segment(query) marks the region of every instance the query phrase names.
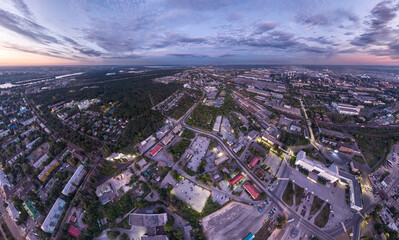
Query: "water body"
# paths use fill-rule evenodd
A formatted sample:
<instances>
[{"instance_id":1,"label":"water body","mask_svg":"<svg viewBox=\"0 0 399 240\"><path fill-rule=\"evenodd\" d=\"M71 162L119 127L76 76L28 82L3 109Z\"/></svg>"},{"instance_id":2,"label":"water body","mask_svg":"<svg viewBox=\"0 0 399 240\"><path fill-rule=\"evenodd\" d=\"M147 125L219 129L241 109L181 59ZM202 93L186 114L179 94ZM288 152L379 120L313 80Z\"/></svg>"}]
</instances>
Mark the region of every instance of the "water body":
<instances>
[{"instance_id":1,"label":"water body","mask_svg":"<svg viewBox=\"0 0 399 240\"><path fill-rule=\"evenodd\" d=\"M18 85L14 85L10 83L6 83L4 84L0 84L0 89L4 89L14 87Z\"/></svg>"}]
</instances>

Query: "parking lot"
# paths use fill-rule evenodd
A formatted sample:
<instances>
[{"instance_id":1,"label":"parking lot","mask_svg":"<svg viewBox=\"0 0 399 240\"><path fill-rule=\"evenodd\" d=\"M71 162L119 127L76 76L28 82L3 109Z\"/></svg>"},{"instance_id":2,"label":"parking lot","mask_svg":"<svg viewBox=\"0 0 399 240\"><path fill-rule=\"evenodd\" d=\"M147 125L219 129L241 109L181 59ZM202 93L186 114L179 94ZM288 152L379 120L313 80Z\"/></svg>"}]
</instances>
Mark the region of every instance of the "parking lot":
<instances>
[{"instance_id":1,"label":"parking lot","mask_svg":"<svg viewBox=\"0 0 399 240\"><path fill-rule=\"evenodd\" d=\"M232 202L220 210L209 215L202 219L202 223L205 235L207 239L230 240L242 239L247 236L251 232L256 233L261 227L263 223L263 220L267 219L269 216L265 209L262 213L259 212L257 207L236 202Z\"/></svg>"},{"instance_id":2,"label":"parking lot","mask_svg":"<svg viewBox=\"0 0 399 240\"><path fill-rule=\"evenodd\" d=\"M280 165L282 161L282 159L275 154L271 152L267 155L267 156L263 163L270 167L270 170L271 174L275 176L277 173L279 169Z\"/></svg>"},{"instance_id":3,"label":"parking lot","mask_svg":"<svg viewBox=\"0 0 399 240\"><path fill-rule=\"evenodd\" d=\"M206 202L210 195L210 192L207 190L198 186L192 182L184 178L182 178L182 180L178 183L175 186L172 190L172 194L184 202L197 212L202 212L202 211L206 204Z\"/></svg>"},{"instance_id":4,"label":"parking lot","mask_svg":"<svg viewBox=\"0 0 399 240\"><path fill-rule=\"evenodd\" d=\"M330 215L330 219L326 226L326 228L334 226L339 223L345 219L349 218L352 214L350 207L345 199L345 185L337 184L335 188L332 183L330 188L319 183L311 182L305 175L295 170L289 169L293 171L289 175L287 170L286 175L296 184L304 188L305 190L305 194L310 191L311 197L309 203L305 203L306 207L306 217L309 213L311 205L314 195L315 195L327 202L331 203L331 210L333 214ZM297 212L301 213L303 206L301 205Z\"/></svg>"}]
</instances>

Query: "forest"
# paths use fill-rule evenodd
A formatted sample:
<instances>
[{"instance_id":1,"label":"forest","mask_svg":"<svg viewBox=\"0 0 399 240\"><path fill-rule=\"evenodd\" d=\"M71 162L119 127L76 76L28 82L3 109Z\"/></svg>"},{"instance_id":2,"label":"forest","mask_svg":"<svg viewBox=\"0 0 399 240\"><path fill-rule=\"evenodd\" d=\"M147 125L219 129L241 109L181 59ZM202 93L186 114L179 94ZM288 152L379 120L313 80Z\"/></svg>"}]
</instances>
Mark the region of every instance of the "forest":
<instances>
[{"instance_id":1,"label":"forest","mask_svg":"<svg viewBox=\"0 0 399 240\"><path fill-rule=\"evenodd\" d=\"M34 101L36 105L42 105L42 110L48 111L48 106L63 101L68 102L72 100L79 101L89 99L97 98L101 100L101 104L106 104L110 102L116 102L117 106L111 116L129 121L118 142L111 150L115 151L125 147L130 144L141 141L149 136L163 125L164 116L160 112L151 110L152 107L166 98L171 94L182 87L182 83L173 83L165 84L153 82L153 78L174 74L177 70L157 70L151 72L151 74L146 73L142 75L138 74L133 75L127 74L122 80L99 83L91 87L77 87L56 89L42 92L42 93L30 96ZM90 75L90 81L93 81L94 77ZM54 117L51 121L59 120Z\"/></svg>"}]
</instances>

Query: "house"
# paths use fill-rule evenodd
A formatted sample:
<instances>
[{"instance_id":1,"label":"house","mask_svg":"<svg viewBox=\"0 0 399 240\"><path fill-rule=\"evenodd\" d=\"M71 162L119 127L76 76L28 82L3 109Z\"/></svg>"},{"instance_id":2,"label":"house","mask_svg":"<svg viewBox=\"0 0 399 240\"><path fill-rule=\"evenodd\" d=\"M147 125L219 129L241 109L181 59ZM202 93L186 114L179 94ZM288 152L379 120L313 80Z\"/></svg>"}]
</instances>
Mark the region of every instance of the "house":
<instances>
[{"instance_id":1,"label":"house","mask_svg":"<svg viewBox=\"0 0 399 240\"><path fill-rule=\"evenodd\" d=\"M251 168L255 167L258 162L259 162L260 158L256 156L254 156L250 163L248 165L249 168Z\"/></svg>"},{"instance_id":2,"label":"house","mask_svg":"<svg viewBox=\"0 0 399 240\"><path fill-rule=\"evenodd\" d=\"M245 177L241 174L243 173L240 173L238 174L229 181L230 186L234 186L235 185Z\"/></svg>"},{"instance_id":3,"label":"house","mask_svg":"<svg viewBox=\"0 0 399 240\"><path fill-rule=\"evenodd\" d=\"M150 152L150 155L153 157L163 149L163 146L160 144L157 145L157 146L153 148Z\"/></svg>"},{"instance_id":4,"label":"house","mask_svg":"<svg viewBox=\"0 0 399 240\"><path fill-rule=\"evenodd\" d=\"M81 234L81 233L79 229L74 227L71 225L70 225L67 232L68 232L68 234L72 236L74 238L78 238Z\"/></svg>"},{"instance_id":5,"label":"house","mask_svg":"<svg viewBox=\"0 0 399 240\"><path fill-rule=\"evenodd\" d=\"M244 185L244 189L250 194L253 199L259 198L257 197L261 194L259 192L254 185L249 182L246 182Z\"/></svg>"}]
</instances>

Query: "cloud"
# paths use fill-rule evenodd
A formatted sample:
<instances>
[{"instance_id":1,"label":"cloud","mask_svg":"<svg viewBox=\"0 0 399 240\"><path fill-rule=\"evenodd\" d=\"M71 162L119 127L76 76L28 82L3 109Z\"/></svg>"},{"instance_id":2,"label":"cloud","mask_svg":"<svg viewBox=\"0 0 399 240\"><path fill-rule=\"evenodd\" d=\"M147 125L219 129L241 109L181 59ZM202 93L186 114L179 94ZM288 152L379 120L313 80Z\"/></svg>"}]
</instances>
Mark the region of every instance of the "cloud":
<instances>
[{"instance_id":1,"label":"cloud","mask_svg":"<svg viewBox=\"0 0 399 240\"><path fill-rule=\"evenodd\" d=\"M92 49L86 48L79 48L75 47L74 49L76 50L82 54L92 57L96 57L101 56L102 53L98 51Z\"/></svg>"},{"instance_id":2,"label":"cloud","mask_svg":"<svg viewBox=\"0 0 399 240\"><path fill-rule=\"evenodd\" d=\"M128 55L111 56L113 55L109 56L103 56L103 58L110 59L134 59L141 58L142 56L134 54L127 54Z\"/></svg>"},{"instance_id":3,"label":"cloud","mask_svg":"<svg viewBox=\"0 0 399 240\"><path fill-rule=\"evenodd\" d=\"M255 30L254 33L255 34L262 34L267 32L276 28L278 24L274 22L264 21L266 22L262 22L257 25Z\"/></svg>"},{"instance_id":4,"label":"cloud","mask_svg":"<svg viewBox=\"0 0 399 240\"><path fill-rule=\"evenodd\" d=\"M172 53L168 54L169 56L183 58L208 58L211 56L203 55L194 54L190 54L182 53L184 54L178 53Z\"/></svg>"},{"instance_id":5,"label":"cloud","mask_svg":"<svg viewBox=\"0 0 399 240\"><path fill-rule=\"evenodd\" d=\"M233 54L223 54L217 57L223 58L227 58L236 56Z\"/></svg>"},{"instance_id":6,"label":"cloud","mask_svg":"<svg viewBox=\"0 0 399 240\"><path fill-rule=\"evenodd\" d=\"M76 58L73 58L65 56L65 53L52 49L38 50L33 48L29 48L17 45L18 44L14 44L8 43L7 42L2 44L2 47L9 49L15 50L28 53L36 54L44 56L52 57L62 59L70 60L74 60Z\"/></svg>"},{"instance_id":7,"label":"cloud","mask_svg":"<svg viewBox=\"0 0 399 240\"><path fill-rule=\"evenodd\" d=\"M316 37L318 38L312 37L306 38L306 40L313 42L314 42L324 45L329 45L338 46L338 44L335 44L333 41L329 40L324 36L319 36L321 37Z\"/></svg>"},{"instance_id":8,"label":"cloud","mask_svg":"<svg viewBox=\"0 0 399 240\"><path fill-rule=\"evenodd\" d=\"M240 12L232 12L228 14L226 18L227 21L231 22L235 22L243 18L244 16L244 14Z\"/></svg>"},{"instance_id":9,"label":"cloud","mask_svg":"<svg viewBox=\"0 0 399 240\"><path fill-rule=\"evenodd\" d=\"M150 47L153 48L163 48L171 46L180 46L197 45L204 44L208 42L209 41L205 38L199 37L189 37L176 33L166 33L163 39L159 40L154 44Z\"/></svg>"},{"instance_id":10,"label":"cloud","mask_svg":"<svg viewBox=\"0 0 399 240\"><path fill-rule=\"evenodd\" d=\"M17 15L4 10L0 9L0 26L21 35L34 41L43 44L48 44L53 43L60 44L60 41L56 38L47 34L47 29L42 26L35 23L25 18L23 18Z\"/></svg>"},{"instance_id":11,"label":"cloud","mask_svg":"<svg viewBox=\"0 0 399 240\"><path fill-rule=\"evenodd\" d=\"M12 1L16 9L18 9L25 17L29 18L33 17L33 15L29 8L23 0L14 0Z\"/></svg>"},{"instance_id":12,"label":"cloud","mask_svg":"<svg viewBox=\"0 0 399 240\"><path fill-rule=\"evenodd\" d=\"M393 35L394 31L387 25L397 16L396 13L399 9L399 4L394 4L390 1L382 1L375 6L371 11L369 18L371 19L367 23L368 27L365 32L353 39L350 43L356 46L366 46L372 44L377 44L383 43L390 39L392 40ZM395 39L398 36L394 36Z\"/></svg>"},{"instance_id":13,"label":"cloud","mask_svg":"<svg viewBox=\"0 0 399 240\"><path fill-rule=\"evenodd\" d=\"M317 13L315 14L301 13L296 15L295 20L301 24L308 26L329 26L337 24L346 21L350 23L357 23L359 20L358 16L357 16L352 12L351 11L339 8L334 11L330 11ZM343 27L343 25L340 26Z\"/></svg>"}]
</instances>

